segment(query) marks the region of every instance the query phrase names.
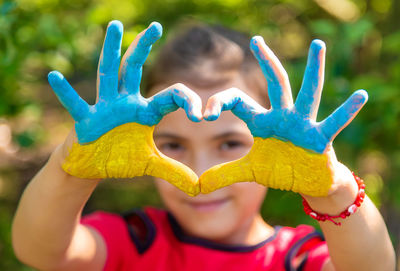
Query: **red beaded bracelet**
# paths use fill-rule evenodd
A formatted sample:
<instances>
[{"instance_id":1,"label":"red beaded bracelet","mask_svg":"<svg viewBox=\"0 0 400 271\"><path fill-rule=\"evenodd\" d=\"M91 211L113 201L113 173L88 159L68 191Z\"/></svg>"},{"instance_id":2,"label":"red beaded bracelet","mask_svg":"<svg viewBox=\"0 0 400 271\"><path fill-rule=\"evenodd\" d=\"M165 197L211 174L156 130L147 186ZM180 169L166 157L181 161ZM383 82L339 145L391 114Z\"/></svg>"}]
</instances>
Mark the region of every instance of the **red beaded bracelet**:
<instances>
[{"instance_id":1,"label":"red beaded bracelet","mask_svg":"<svg viewBox=\"0 0 400 271\"><path fill-rule=\"evenodd\" d=\"M324 221L328 220L339 226L342 224L339 222L334 221L333 219L338 218L342 218L344 219L357 211L358 208L364 200L365 196L365 185L362 179L354 174L354 172L352 172L353 175L358 185L358 194L353 204L352 204L345 210L338 215L334 216L331 216L327 214L321 214L313 210L312 209L304 198L303 199L303 204L305 213L310 216L310 217L319 221Z\"/></svg>"}]
</instances>

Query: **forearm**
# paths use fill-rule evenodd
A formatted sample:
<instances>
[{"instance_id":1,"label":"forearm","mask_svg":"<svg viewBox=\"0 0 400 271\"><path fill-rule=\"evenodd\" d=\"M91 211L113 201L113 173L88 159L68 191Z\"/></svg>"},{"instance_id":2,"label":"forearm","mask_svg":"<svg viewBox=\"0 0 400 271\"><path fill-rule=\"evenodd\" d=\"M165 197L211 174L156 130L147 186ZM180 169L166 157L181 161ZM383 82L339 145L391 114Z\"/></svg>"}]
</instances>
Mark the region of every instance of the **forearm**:
<instances>
[{"instance_id":1,"label":"forearm","mask_svg":"<svg viewBox=\"0 0 400 271\"><path fill-rule=\"evenodd\" d=\"M344 219L337 219L341 222L341 226L337 226L328 221L319 223L327 242L332 264L335 270L343 271L348 270L394 270L395 266L395 259L394 250L384 221L380 213L370 199L366 196L364 201L355 213ZM312 208L320 213L326 213L330 215L336 215L352 204L357 196L357 185L350 171L343 166L341 174L337 177L348 178L343 183L343 187L338 188L334 195L331 195L325 198L319 198L305 197Z\"/></svg>"},{"instance_id":2,"label":"forearm","mask_svg":"<svg viewBox=\"0 0 400 271\"><path fill-rule=\"evenodd\" d=\"M395 267L395 257L393 248L384 222L379 212L369 198L366 197L363 204L356 213L344 220L341 220L342 224L340 227L328 222L320 223L323 232L327 242L332 263L336 270L388 270L392 271Z\"/></svg>"},{"instance_id":3,"label":"forearm","mask_svg":"<svg viewBox=\"0 0 400 271\"><path fill-rule=\"evenodd\" d=\"M100 180L85 180L74 177L65 173L61 167L61 154L62 148L58 147L53 153L46 164L31 181L25 190L20 201L13 223L12 230L12 239L15 252L18 257L23 261L33 266L40 266L44 263L50 267L63 260L72 242L74 234L78 229L82 208Z\"/></svg>"}]
</instances>

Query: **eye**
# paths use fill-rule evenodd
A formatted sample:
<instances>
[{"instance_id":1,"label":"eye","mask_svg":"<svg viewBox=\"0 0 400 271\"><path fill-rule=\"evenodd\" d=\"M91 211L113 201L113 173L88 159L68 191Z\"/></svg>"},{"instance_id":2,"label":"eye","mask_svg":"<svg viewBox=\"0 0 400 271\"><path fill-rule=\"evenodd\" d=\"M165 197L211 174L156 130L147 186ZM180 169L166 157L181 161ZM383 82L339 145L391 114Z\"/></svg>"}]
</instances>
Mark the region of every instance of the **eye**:
<instances>
[{"instance_id":1,"label":"eye","mask_svg":"<svg viewBox=\"0 0 400 271\"><path fill-rule=\"evenodd\" d=\"M244 145L241 141L235 140L227 140L220 145L220 149L224 151L234 150L244 146Z\"/></svg>"},{"instance_id":2,"label":"eye","mask_svg":"<svg viewBox=\"0 0 400 271\"><path fill-rule=\"evenodd\" d=\"M176 142L169 142L171 143L166 143L161 146L166 149L177 150L182 149L183 147L182 145Z\"/></svg>"},{"instance_id":3,"label":"eye","mask_svg":"<svg viewBox=\"0 0 400 271\"><path fill-rule=\"evenodd\" d=\"M177 142L167 142L160 144L159 148L162 152L166 154L169 153L179 153L184 151L185 149L185 148L181 143Z\"/></svg>"}]
</instances>

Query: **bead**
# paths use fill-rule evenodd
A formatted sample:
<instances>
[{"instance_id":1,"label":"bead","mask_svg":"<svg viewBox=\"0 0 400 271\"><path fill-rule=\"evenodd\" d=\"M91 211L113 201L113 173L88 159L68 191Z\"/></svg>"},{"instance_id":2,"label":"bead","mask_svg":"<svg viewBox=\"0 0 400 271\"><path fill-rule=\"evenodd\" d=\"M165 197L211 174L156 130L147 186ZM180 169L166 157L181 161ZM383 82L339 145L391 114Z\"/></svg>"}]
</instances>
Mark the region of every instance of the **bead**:
<instances>
[{"instance_id":1,"label":"bead","mask_svg":"<svg viewBox=\"0 0 400 271\"><path fill-rule=\"evenodd\" d=\"M352 204L345 210L338 215L334 216L332 216L325 214L321 214L314 211L313 210L309 205L307 201L303 198L303 201L302 201L304 208L305 213L314 219L318 220L319 221L324 221L328 220L335 224L336 225L340 226L341 224L340 222L336 222L332 219L337 218L342 218L344 219L357 211L358 207L360 207L362 202L364 201L365 195L365 185L362 179L357 176L352 172L356 182L357 182L358 186L358 193L356 198L353 204Z\"/></svg>"},{"instance_id":2,"label":"bead","mask_svg":"<svg viewBox=\"0 0 400 271\"><path fill-rule=\"evenodd\" d=\"M348 208L348 212L351 214L355 213L357 209L357 206L354 204L353 204Z\"/></svg>"}]
</instances>

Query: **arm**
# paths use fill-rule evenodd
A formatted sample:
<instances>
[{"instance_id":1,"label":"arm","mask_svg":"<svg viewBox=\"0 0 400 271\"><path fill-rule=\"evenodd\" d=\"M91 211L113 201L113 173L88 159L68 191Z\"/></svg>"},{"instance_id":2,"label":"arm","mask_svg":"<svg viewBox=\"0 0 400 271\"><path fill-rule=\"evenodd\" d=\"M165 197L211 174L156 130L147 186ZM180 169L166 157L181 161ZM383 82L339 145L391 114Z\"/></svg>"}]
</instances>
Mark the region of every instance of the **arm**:
<instances>
[{"instance_id":1,"label":"arm","mask_svg":"<svg viewBox=\"0 0 400 271\"><path fill-rule=\"evenodd\" d=\"M338 215L354 202L358 191L356 181L348 168L337 161L332 145L332 141L340 131L348 125L367 101L367 93L362 90L357 91L335 111L323 121L317 123L316 118L323 85L325 54L325 44L317 39L311 43L308 61L302 86L294 104L287 74L277 58L260 37L253 37L250 46L259 63L268 83L268 93L271 104L271 109L265 109L241 91L233 89L218 93L211 97L207 103L204 115L205 120L215 120L223 110L230 110L247 124L255 140L255 145L245 157L207 170L200 178L202 189L206 187L210 191L218 188L211 181L209 186L206 181L218 179L225 185L233 181L254 181L270 187L297 192L303 195L315 211L332 215ZM325 266L325 270L393 270L395 265L394 252L384 221L373 203L367 198L356 213L345 219L341 219L342 227L329 222L320 223L329 248L330 260ZM228 172L235 172L235 176L230 176Z\"/></svg>"},{"instance_id":2,"label":"arm","mask_svg":"<svg viewBox=\"0 0 400 271\"><path fill-rule=\"evenodd\" d=\"M376 207L366 195L364 202L356 212L345 219L340 219L341 226L337 226L329 222L321 222L319 223L326 239L331 259L326 263L323 270L329 271L330 270L386 270L390 271L395 269L395 254L384 220ZM358 189L353 176L348 168L338 162L335 166L335 171L340 179L341 186L332 194L326 197L314 197L304 196L311 207L317 212L332 215L337 215L353 203L357 195Z\"/></svg>"},{"instance_id":3,"label":"arm","mask_svg":"<svg viewBox=\"0 0 400 271\"><path fill-rule=\"evenodd\" d=\"M160 154L152 140L151 130L164 116L180 107L184 108L189 118L194 121L201 121L201 101L199 96L181 84L174 85L149 98L142 97L139 90L142 68L153 43L161 36L161 25L154 23L136 37L126 52L119 70L122 35L122 23L113 20L109 25L99 62L97 81L97 100L95 105L89 105L77 94L60 73L52 71L49 75L49 82L61 102L75 120L75 127L64 142L51 155L49 160L29 184L23 194L14 218L12 229L12 242L17 257L25 263L42 270L101 270L106 260L106 247L102 237L94 230L80 224L82 208L101 179L105 177L132 177L141 175L121 176L129 165L134 165L139 173L162 173L168 178L168 174L180 177L181 188L186 188L195 194L197 185L190 182L192 175L177 162ZM117 134L123 140L121 149L121 141L113 137L121 127L140 127L136 130ZM109 173L111 169L116 176L105 176L93 177L98 171ZM65 172L72 167L79 177ZM91 177L80 176L84 170L90 171ZM79 151L78 155L73 156L75 147ZM86 153L88 147L93 153ZM104 138L110 139L105 143Z\"/></svg>"},{"instance_id":4,"label":"arm","mask_svg":"<svg viewBox=\"0 0 400 271\"><path fill-rule=\"evenodd\" d=\"M101 270L105 262L106 256L105 245L101 237L92 230L79 224L83 207L100 180L93 179L82 179L69 175L61 168L63 145L60 145L52 154L45 165L32 180L24 191L14 218L12 229L12 238L14 250L17 257L23 262L41 270ZM71 139L72 132L66 141Z\"/></svg>"}]
</instances>

